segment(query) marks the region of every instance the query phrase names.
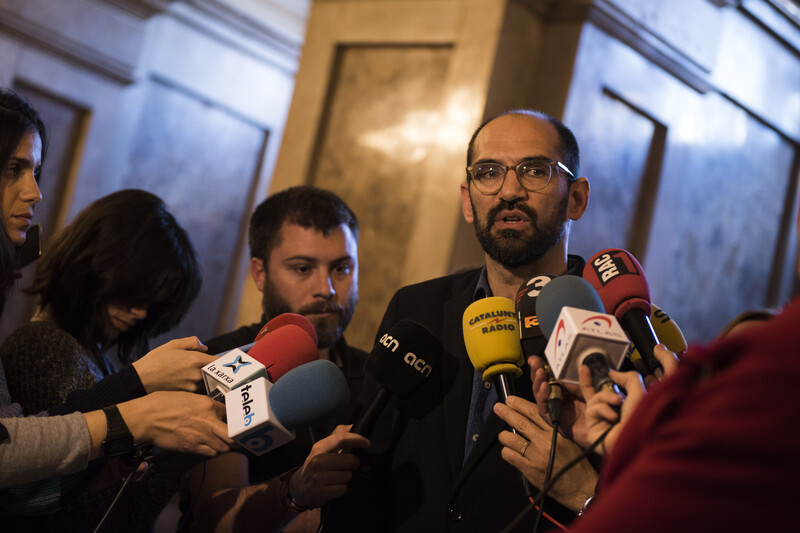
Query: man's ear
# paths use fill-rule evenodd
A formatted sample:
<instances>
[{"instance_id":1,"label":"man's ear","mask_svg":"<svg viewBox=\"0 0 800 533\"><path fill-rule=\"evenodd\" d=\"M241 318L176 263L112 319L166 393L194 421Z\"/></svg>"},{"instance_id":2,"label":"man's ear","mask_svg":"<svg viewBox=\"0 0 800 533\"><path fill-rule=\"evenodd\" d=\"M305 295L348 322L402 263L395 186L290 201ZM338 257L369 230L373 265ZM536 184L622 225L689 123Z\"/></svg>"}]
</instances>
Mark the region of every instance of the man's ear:
<instances>
[{"instance_id":1,"label":"man's ear","mask_svg":"<svg viewBox=\"0 0 800 533\"><path fill-rule=\"evenodd\" d=\"M590 195L590 187L588 179L584 177L580 177L571 184L569 191L569 199L567 211L567 215L570 220L577 220L581 218L587 209Z\"/></svg>"},{"instance_id":2,"label":"man's ear","mask_svg":"<svg viewBox=\"0 0 800 533\"><path fill-rule=\"evenodd\" d=\"M466 221L471 225L474 221L474 215L470 198L469 189L469 183L465 181L461 183L460 188L461 192L462 210L463 215Z\"/></svg>"},{"instance_id":3,"label":"man's ear","mask_svg":"<svg viewBox=\"0 0 800 533\"><path fill-rule=\"evenodd\" d=\"M250 262L250 273L253 280L254 281L259 292L263 292L265 284L266 276L266 269L265 271L263 260L259 258L253 257Z\"/></svg>"}]
</instances>

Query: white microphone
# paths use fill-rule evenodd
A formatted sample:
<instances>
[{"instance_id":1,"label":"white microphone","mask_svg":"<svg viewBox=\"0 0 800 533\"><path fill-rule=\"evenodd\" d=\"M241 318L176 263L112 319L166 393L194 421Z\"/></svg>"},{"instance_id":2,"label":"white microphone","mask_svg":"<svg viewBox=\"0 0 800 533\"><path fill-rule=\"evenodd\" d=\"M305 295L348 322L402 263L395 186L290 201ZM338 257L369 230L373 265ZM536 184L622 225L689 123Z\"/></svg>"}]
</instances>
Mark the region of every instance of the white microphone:
<instances>
[{"instance_id":1,"label":"white microphone","mask_svg":"<svg viewBox=\"0 0 800 533\"><path fill-rule=\"evenodd\" d=\"M235 389L260 378L266 380L268 376L266 367L243 351L237 348L230 351L220 356L215 360L202 368L202 376L207 394L213 398L218 399Z\"/></svg>"},{"instance_id":2,"label":"white microphone","mask_svg":"<svg viewBox=\"0 0 800 533\"><path fill-rule=\"evenodd\" d=\"M261 455L290 441L295 437L295 428L312 425L318 421L330 417L347 404L349 393L347 382L338 366L329 360L316 360L297 367L287 372L273 384L263 377L257 378L225 394L225 400L229 437L255 455Z\"/></svg>"},{"instance_id":3,"label":"white microphone","mask_svg":"<svg viewBox=\"0 0 800 533\"><path fill-rule=\"evenodd\" d=\"M611 368L618 369L627 353L629 342L628 338L615 317L603 312L602 302L593 287L582 278L567 275L555 278L542 288L536 303L541 328L548 341L544 353L556 378L560 381L567 383L578 384L578 368L590 354L601 354Z\"/></svg>"}]
</instances>

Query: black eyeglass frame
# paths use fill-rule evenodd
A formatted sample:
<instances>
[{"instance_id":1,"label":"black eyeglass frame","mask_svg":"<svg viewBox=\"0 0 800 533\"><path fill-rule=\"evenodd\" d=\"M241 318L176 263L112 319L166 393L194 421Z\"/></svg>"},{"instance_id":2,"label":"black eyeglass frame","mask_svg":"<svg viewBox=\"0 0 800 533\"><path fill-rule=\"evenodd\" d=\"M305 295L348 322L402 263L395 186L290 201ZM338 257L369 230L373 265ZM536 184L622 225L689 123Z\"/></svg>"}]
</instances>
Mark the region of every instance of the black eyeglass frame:
<instances>
[{"instance_id":1,"label":"black eyeglass frame","mask_svg":"<svg viewBox=\"0 0 800 533\"><path fill-rule=\"evenodd\" d=\"M513 169L518 180L521 186L530 192L534 192L545 188L548 184L553 175L552 171L553 167L559 168L565 172L574 180L576 179L572 171L564 164L558 160L538 159L525 159L516 165L504 165L489 162L472 165L466 167L467 177L467 181L474 181L476 184L476 189L483 194L489 195L499 192L502 188L509 171ZM530 162L543 163L549 165L550 171L547 181L540 187L533 189L526 187L524 183L519 178L519 169L526 164L532 163ZM496 189L490 192L485 192L478 186L478 182L473 175L473 169L482 165L492 165L501 168L503 172L503 178Z\"/></svg>"}]
</instances>

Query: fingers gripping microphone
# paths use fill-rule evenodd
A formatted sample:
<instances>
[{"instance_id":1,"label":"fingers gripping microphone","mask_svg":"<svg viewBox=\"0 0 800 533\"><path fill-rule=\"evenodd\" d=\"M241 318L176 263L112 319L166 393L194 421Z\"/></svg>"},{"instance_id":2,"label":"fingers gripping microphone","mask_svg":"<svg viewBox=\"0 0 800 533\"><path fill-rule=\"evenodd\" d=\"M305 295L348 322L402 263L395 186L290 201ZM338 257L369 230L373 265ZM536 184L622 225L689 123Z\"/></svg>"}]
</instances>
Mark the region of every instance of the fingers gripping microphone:
<instances>
[{"instance_id":1,"label":"fingers gripping microphone","mask_svg":"<svg viewBox=\"0 0 800 533\"><path fill-rule=\"evenodd\" d=\"M653 350L658 341L649 319L652 312L650 302L649 288L642 267L630 253L621 249L608 249L597 253L587 262L582 276L589 281L601 297L607 312L615 315L638 348L647 367L648 372L658 378L663 377L663 369L653 354Z\"/></svg>"},{"instance_id":2,"label":"fingers gripping microphone","mask_svg":"<svg viewBox=\"0 0 800 533\"><path fill-rule=\"evenodd\" d=\"M290 370L273 384L262 377L227 393L225 399L229 437L253 454L261 455L294 439L295 428L311 425L334 414L348 402L349 390L346 380L337 365L327 360L315 360Z\"/></svg>"},{"instance_id":3,"label":"fingers gripping microphone","mask_svg":"<svg viewBox=\"0 0 800 533\"><path fill-rule=\"evenodd\" d=\"M469 358L477 371L482 372L483 381L494 381L497 388L498 397L505 403L508 396L514 394L513 380L522 374L521 366L524 362L520 341L514 303L509 299L502 297L487 297L474 302L466 308L463 315L462 326L465 344Z\"/></svg>"},{"instance_id":4,"label":"fingers gripping microphone","mask_svg":"<svg viewBox=\"0 0 800 533\"><path fill-rule=\"evenodd\" d=\"M441 366L443 348L439 340L426 328L415 321L405 319L400 321L381 336L365 362L364 372L379 383L379 388L364 411L350 431L365 436L369 436L378 417L392 397L406 398L410 395L426 381L434 369Z\"/></svg>"},{"instance_id":5,"label":"fingers gripping microphone","mask_svg":"<svg viewBox=\"0 0 800 533\"><path fill-rule=\"evenodd\" d=\"M602 302L596 292L587 281L577 276L565 275L554 279L541 290L537 300L537 308L543 333L549 339L544 353L558 380L578 384L577 366L586 363L593 372L593 379L602 380L602 375L597 373L601 366L607 372L609 367L618 368L626 354L629 343L624 332L613 315L604 314ZM594 381L596 388L599 381Z\"/></svg>"}]
</instances>

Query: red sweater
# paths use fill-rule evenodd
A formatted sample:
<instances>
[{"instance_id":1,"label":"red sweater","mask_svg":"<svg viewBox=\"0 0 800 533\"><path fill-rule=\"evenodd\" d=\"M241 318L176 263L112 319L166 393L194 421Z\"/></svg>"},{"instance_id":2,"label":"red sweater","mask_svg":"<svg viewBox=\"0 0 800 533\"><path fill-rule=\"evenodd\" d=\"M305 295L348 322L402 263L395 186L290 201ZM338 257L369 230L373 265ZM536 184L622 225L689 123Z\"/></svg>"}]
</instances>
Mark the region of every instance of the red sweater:
<instances>
[{"instance_id":1,"label":"red sweater","mask_svg":"<svg viewBox=\"0 0 800 533\"><path fill-rule=\"evenodd\" d=\"M632 415L602 471L595 502L586 515L572 524L576 533L602 531L648 533L735 531L800 531L800 392L800 297L769 323L743 331L705 349L693 349L685 355L677 371L651 392Z\"/></svg>"}]
</instances>

